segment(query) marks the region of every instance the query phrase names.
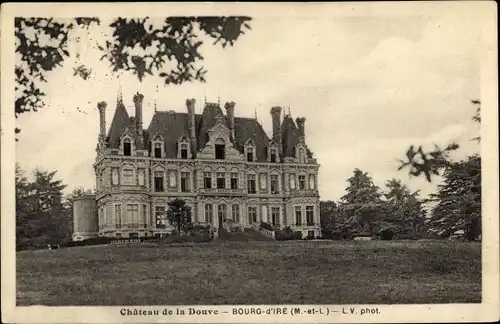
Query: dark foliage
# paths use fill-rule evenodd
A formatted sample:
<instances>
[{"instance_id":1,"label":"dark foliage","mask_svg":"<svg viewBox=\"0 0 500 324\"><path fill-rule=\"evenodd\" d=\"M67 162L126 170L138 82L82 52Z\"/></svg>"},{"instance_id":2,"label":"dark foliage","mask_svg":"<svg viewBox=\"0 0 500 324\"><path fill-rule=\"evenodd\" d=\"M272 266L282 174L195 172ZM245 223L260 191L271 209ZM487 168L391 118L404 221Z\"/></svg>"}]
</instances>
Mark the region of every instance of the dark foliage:
<instances>
[{"instance_id":1,"label":"dark foliage","mask_svg":"<svg viewBox=\"0 0 500 324\"><path fill-rule=\"evenodd\" d=\"M113 30L111 37L102 44L97 44L97 48L103 52L101 60L108 60L113 72L128 71L142 81L146 75L154 75L163 78L166 85L196 81L205 82L206 70L199 64L203 59L200 52L203 42L199 36L205 34L214 40L213 44L219 44L223 47L233 46L240 36L250 29L249 23L252 18L243 16L221 17L216 16L206 17L166 17L159 28L154 27L150 17L132 19L116 18L109 25ZM88 17L78 17L71 21L60 21L53 18L19 17L15 19L16 54L15 77L16 90L15 116L31 111L35 112L44 106L43 98L47 94L41 90L41 85L47 82L47 73L61 66L70 55L68 51L68 44L71 32L77 29L87 29L102 23L98 18ZM86 80L90 78L93 69L80 64L74 68L74 75ZM175 67L167 69L167 64L172 62ZM16 134L21 131L16 127Z\"/></svg>"}]
</instances>

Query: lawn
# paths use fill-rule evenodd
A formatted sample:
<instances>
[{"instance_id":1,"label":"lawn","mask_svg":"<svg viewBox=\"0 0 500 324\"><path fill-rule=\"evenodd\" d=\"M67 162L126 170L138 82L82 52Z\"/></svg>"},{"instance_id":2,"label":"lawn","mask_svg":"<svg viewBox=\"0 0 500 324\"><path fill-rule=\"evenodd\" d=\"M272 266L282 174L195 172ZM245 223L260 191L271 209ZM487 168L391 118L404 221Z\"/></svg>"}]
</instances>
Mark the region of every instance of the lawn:
<instances>
[{"instance_id":1,"label":"lawn","mask_svg":"<svg viewBox=\"0 0 500 324\"><path fill-rule=\"evenodd\" d=\"M77 305L160 305L233 304L338 304L449 303L481 302L481 246L477 243L437 242L398 242L378 241L356 242L352 241L224 242L219 241L188 246L110 246L76 247L57 250L23 251L17 253L17 302L18 306L31 305L66 306Z\"/></svg>"}]
</instances>

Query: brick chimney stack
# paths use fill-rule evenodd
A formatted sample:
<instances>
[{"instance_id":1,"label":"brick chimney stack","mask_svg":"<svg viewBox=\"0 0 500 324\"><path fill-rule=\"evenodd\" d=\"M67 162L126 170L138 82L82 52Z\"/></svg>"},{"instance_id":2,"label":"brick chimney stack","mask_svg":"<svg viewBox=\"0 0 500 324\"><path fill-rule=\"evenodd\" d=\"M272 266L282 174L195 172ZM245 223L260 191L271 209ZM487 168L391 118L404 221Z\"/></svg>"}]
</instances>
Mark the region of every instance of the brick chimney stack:
<instances>
[{"instance_id":1,"label":"brick chimney stack","mask_svg":"<svg viewBox=\"0 0 500 324\"><path fill-rule=\"evenodd\" d=\"M195 105L196 101L193 97L193 99L187 99L186 101L186 105L188 113L188 118L189 136L191 144L191 148L192 156L195 157L196 155L197 148L197 144L195 128Z\"/></svg>"},{"instance_id":2,"label":"brick chimney stack","mask_svg":"<svg viewBox=\"0 0 500 324\"><path fill-rule=\"evenodd\" d=\"M104 141L106 137L106 115L105 111L107 106L107 103L103 101L97 104L97 107L99 111L100 120L100 124L99 141Z\"/></svg>"},{"instance_id":3,"label":"brick chimney stack","mask_svg":"<svg viewBox=\"0 0 500 324\"><path fill-rule=\"evenodd\" d=\"M143 124L142 120L143 110L143 103L144 95L143 95L138 92L133 96L133 100L135 107L135 123L136 135L138 138L141 148L143 147Z\"/></svg>"},{"instance_id":4,"label":"brick chimney stack","mask_svg":"<svg viewBox=\"0 0 500 324\"><path fill-rule=\"evenodd\" d=\"M234 102L228 102L225 104L225 108L227 113L227 118L229 129L231 130L231 134L233 141L235 138L235 118L234 114L235 104Z\"/></svg>"}]
</instances>

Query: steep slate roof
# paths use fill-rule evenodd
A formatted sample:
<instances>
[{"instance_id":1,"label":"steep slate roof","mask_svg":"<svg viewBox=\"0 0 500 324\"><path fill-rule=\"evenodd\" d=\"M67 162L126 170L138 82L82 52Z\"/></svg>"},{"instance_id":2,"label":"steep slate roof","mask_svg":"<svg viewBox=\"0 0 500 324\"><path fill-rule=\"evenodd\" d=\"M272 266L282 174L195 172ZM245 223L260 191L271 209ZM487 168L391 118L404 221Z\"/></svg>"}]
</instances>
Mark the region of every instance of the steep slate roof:
<instances>
[{"instance_id":1,"label":"steep slate roof","mask_svg":"<svg viewBox=\"0 0 500 324\"><path fill-rule=\"evenodd\" d=\"M165 144L165 150L167 158L175 158L177 155L177 141L183 135L189 136L188 113L182 113L161 111L155 113L147 130L144 130L144 141L146 148L150 140L152 140L157 133L163 137ZM267 157L267 149L270 139L262 127L256 119L251 118L235 117L235 137L234 145L241 152L243 152L244 146L248 139L252 139L256 146L256 156L258 161L266 161ZM195 114L195 128L196 132L198 149L202 148L208 140L208 130L215 125L217 116L224 116L221 108L219 104L211 103L206 103L202 114ZM133 122L134 117L130 118L123 104L119 102L108 133L108 139L111 147L119 147L120 141L120 137L123 133L126 127L132 130ZM281 127L283 150L283 156L288 157L294 157L294 147L299 143L298 129L294 121L289 115L285 115ZM227 120L224 118L224 124L228 126Z\"/></svg>"},{"instance_id":2,"label":"steep slate roof","mask_svg":"<svg viewBox=\"0 0 500 324\"><path fill-rule=\"evenodd\" d=\"M235 117L235 135L236 141L235 145L237 149L243 152L245 142L251 138L256 146L256 157L258 161L265 161L267 158L267 147L270 141L269 137L267 135L260 124L255 119L247 118Z\"/></svg>"},{"instance_id":3,"label":"steep slate roof","mask_svg":"<svg viewBox=\"0 0 500 324\"><path fill-rule=\"evenodd\" d=\"M215 118L219 116L224 116L221 108L218 104L212 103L206 103L203 112L201 116L201 121L196 123L196 128L195 126L197 136L197 140L198 150L202 148L207 143L208 139L208 130L214 126L216 122ZM223 123L227 126L227 123Z\"/></svg>"},{"instance_id":4,"label":"steep slate roof","mask_svg":"<svg viewBox=\"0 0 500 324\"><path fill-rule=\"evenodd\" d=\"M153 139L157 133L163 137L165 145L165 153L168 158L175 158L177 155L177 140L183 135L189 136L188 119L188 113L164 112L156 112L153 117L147 131L150 139ZM195 115L195 120L197 124L200 119L201 115Z\"/></svg>"},{"instance_id":5,"label":"steep slate roof","mask_svg":"<svg viewBox=\"0 0 500 324\"><path fill-rule=\"evenodd\" d=\"M283 157L294 157L294 147L298 144L299 140L298 129L293 119L289 115L285 115L281 127L282 138L283 150Z\"/></svg>"},{"instance_id":6,"label":"steep slate roof","mask_svg":"<svg viewBox=\"0 0 500 324\"><path fill-rule=\"evenodd\" d=\"M120 143L120 138L123 133L128 126L130 130L132 125L130 122L130 118L125 107L121 101L117 102L117 107L107 136L108 138L108 142L111 147L115 148L119 147Z\"/></svg>"}]
</instances>

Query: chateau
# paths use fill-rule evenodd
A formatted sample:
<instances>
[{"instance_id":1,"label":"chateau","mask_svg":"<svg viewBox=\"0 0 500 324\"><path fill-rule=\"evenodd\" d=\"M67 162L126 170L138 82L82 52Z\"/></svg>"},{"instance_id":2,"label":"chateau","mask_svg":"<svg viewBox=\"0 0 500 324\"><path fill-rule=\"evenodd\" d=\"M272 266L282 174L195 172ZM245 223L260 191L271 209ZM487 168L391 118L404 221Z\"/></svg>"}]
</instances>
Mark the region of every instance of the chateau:
<instances>
[{"instance_id":1,"label":"chateau","mask_svg":"<svg viewBox=\"0 0 500 324\"><path fill-rule=\"evenodd\" d=\"M251 227L266 222L278 228L289 226L295 231L301 231L304 237L321 236L319 210L318 177L319 165L306 145L305 118L293 119L286 113L281 121L282 109L278 106L269 110L272 117L272 138L268 136L256 119L235 117L235 102L229 102L224 105L225 115L220 104L206 102L202 114L195 114L195 99L186 100L186 112L155 111L150 124L146 129L143 125L143 95L138 93L133 96L135 115L130 117L120 95L117 100L117 106L109 129L106 133L106 102L99 102L100 130L95 160L97 224L99 236L130 238L161 235L174 230L165 218L167 202L180 197L191 207L193 223L210 224L219 229L226 219L230 219L244 227Z\"/></svg>"}]
</instances>

